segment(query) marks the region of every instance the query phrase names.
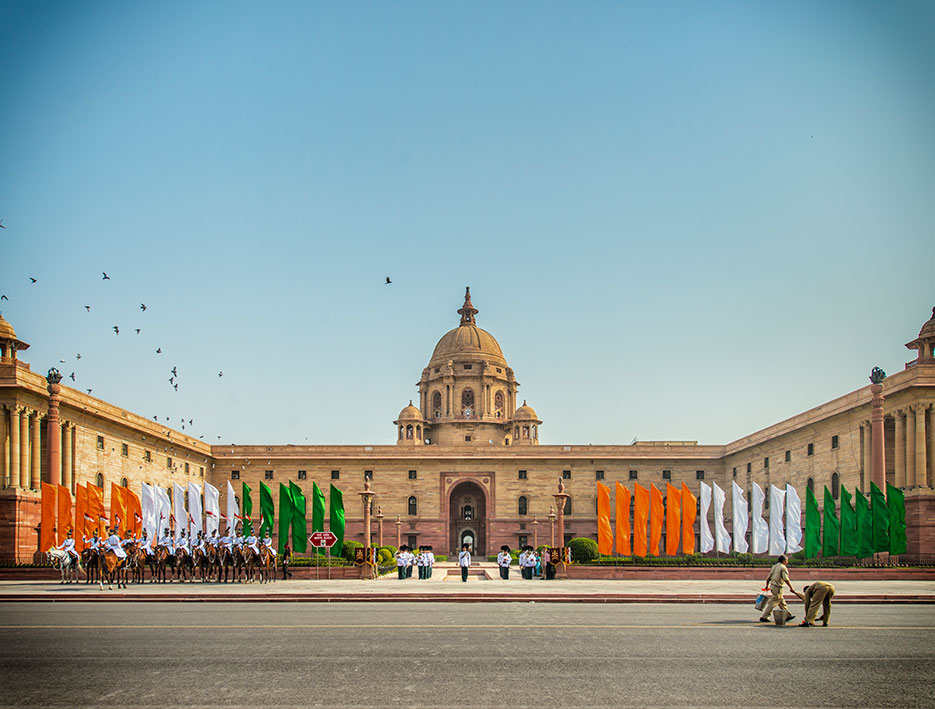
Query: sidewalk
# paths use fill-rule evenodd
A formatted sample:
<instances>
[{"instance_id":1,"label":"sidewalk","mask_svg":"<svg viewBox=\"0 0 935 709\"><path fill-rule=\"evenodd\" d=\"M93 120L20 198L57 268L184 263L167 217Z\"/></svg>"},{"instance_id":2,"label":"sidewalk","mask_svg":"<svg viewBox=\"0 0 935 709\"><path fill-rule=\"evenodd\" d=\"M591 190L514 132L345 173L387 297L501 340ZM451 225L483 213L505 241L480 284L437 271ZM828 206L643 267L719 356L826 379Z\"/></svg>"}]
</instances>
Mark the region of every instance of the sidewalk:
<instances>
[{"instance_id":1,"label":"sidewalk","mask_svg":"<svg viewBox=\"0 0 935 709\"><path fill-rule=\"evenodd\" d=\"M416 576L400 582L394 573L375 580L279 580L266 584L171 583L130 585L127 589L99 590L99 586L84 583L60 585L58 581L0 581L0 602L22 601L148 601L243 602L247 601L306 602L404 601L409 602L504 602L655 603L743 603L752 605L762 583L750 580L523 580L514 568L509 581L500 580L495 564L473 564L469 581L462 584L458 567L449 564L436 566L432 580L419 580ZM935 581L884 581L835 579L832 570L825 579L836 586L835 603L935 603ZM800 591L809 581L796 579L792 573L793 586ZM791 604L799 601L786 593Z\"/></svg>"}]
</instances>

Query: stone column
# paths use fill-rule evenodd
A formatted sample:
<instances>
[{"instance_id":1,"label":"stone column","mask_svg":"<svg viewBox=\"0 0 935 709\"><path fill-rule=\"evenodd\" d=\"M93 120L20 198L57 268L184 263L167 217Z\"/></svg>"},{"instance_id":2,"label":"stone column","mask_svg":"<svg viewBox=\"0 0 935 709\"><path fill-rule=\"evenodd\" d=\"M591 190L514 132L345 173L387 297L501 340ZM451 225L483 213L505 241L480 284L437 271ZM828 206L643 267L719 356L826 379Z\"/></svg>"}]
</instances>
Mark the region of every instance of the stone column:
<instances>
[{"instance_id":1,"label":"stone column","mask_svg":"<svg viewBox=\"0 0 935 709\"><path fill-rule=\"evenodd\" d=\"M927 486L926 436L926 416L927 406L923 404L916 405L916 420L915 459L915 478L916 486L923 487Z\"/></svg>"},{"instance_id":2,"label":"stone column","mask_svg":"<svg viewBox=\"0 0 935 709\"><path fill-rule=\"evenodd\" d=\"M54 368L50 368L47 374L49 397L47 424L47 445L48 463L47 467L50 485L60 485L62 481L61 445L62 439L62 434L59 416L59 399L61 374Z\"/></svg>"},{"instance_id":3,"label":"stone column","mask_svg":"<svg viewBox=\"0 0 935 709\"><path fill-rule=\"evenodd\" d=\"M929 423L929 457L928 486L935 486L935 405L931 405L929 409L930 416Z\"/></svg>"},{"instance_id":4,"label":"stone column","mask_svg":"<svg viewBox=\"0 0 935 709\"><path fill-rule=\"evenodd\" d=\"M376 516L378 523L378 543L381 548L384 544L383 543L383 525L384 515L382 512L382 507L378 505L378 511Z\"/></svg>"},{"instance_id":5,"label":"stone column","mask_svg":"<svg viewBox=\"0 0 935 709\"><path fill-rule=\"evenodd\" d=\"M905 451L907 482L908 486L913 487L918 486L915 467L916 458L915 454L916 434L916 424L915 407L911 407L907 410L906 423L906 432Z\"/></svg>"},{"instance_id":6,"label":"stone column","mask_svg":"<svg viewBox=\"0 0 935 709\"><path fill-rule=\"evenodd\" d=\"M22 487L22 481L20 478L20 435L21 431L20 420L20 409L14 406L10 411L10 448L9 483L10 487Z\"/></svg>"},{"instance_id":7,"label":"stone column","mask_svg":"<svg viewBox=\"0 0 935 709\"><path fill-rule=\"evenodd\" d=\"M538 547L538 521L535 515L532 523L534 534L534 543L533 545L534 549Z\"/></svg>"},{"instance_id":8,"label":"stone column","mask_svg":"<svg viewBox=\"0 0 935 709\"><path fill-rule=\"evenodd\" d=\"M550 525L550 546L555 547L555 514L553 509L550 505L549 516L548 514Z\"/></svg>"},{"instance_id":9,"label":"stone column","mask_svg":"<svg viewBox=\"0 0 935 709\"><path fill-rule=\"evenodd\" d=\"M894 412L895 432L895 440L894 444L895 458L895 486L901 488L907 487L905 449L904 441L905 433L905 424L902 411L898 410Z\"/></svg>"},{"instance_id":10,"label":"stone column","mask_svg":"<svg viewBox=\"0 0 935 709\"><path fill-rule=\"evenodd\" d=\"M862 489L866 487L865 480L869 478L871 466L871 444L870 427L868 421L864 421L861 426L863 446L862 457L862 463L860 479L860 486Z\"/></svg>"},{"instance_id":11,"label":"stone column","mask_svg":"<svg viewBox=\"0 0 935 709\"><path fill-rule=\"evenodd\" d=\"M7 412L5 408L0 405L0 487L10 487L9 474L9 452L7 442L8 429L7 420Z\"/></svg>"},{"instance_id":12,"label":"stone column","mask_svg":"<svg viewBox=\"0 0 935 709\"><path fill-rule=\"evenodd\" d=\"M36 490L40 490L41 474L41 422L39 410L34 412L31 424L32 442L30 454L31 462L30 488Z\"/></svg>"},{"instance_id":13,"label":"stone column","mask_svg":"<svg viewBox=\"0 0 935 709\"><path fill-rule=\"evenodd\" d=\"M72 427L70 422L66 422L63 428L62 433L62 484L74 494L74 482L72 472Z\"/></svg>"},{"instance_id":14,"label":"stone column","mask_svg":"<svg viewBox=\"0 0 935 709\"><path fill-rule=\"evenodd\" d=\"M872 396L871 406L872 456L871 481L877 485L880 489L885 491L884 431L883 412L884 397L883 393L882 378L886 376L881 371L882 376L875 382L872 374L871 392Z\"/></svg>"},{"instance_id":15,"label":"stone column","mask_svg":"<svg viewBox=\"0 0 935 709\"><path fill-rule=\"evenodd\" d=\"M365 478L364 485L364 490L358 493L361 497L363 507L364 525L364 548L366 552L371 546L371 518L370 505L375 493L370 491L371 481ZM361 567L361 578L371 578L375 576L374 570L370 564L368 559Z\"/></svg>"},{"instance_id":16,"label":"stone column","mask_svg":"<svg viewBox=\"0 0 935 709\"><path fill-rule=\"evenodd\" d=\"M23 489L28 489L29 483L29 412L24 408L19 411L19 469L20 487Z\"/></svg>"}]
</instances>

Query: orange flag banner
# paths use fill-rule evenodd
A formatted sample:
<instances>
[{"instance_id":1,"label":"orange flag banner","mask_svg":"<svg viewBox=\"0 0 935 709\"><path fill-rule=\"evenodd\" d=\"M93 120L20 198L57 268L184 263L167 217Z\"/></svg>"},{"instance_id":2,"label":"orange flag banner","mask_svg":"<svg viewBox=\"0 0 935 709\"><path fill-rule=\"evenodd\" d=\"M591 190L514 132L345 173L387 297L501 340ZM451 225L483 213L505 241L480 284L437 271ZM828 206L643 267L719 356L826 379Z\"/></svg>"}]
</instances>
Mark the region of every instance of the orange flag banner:
<instances>
[{"instance_id":1,"label":"orange flag banner","mask_svg":"<svg viewBox=\"0 0 935 709\"><path fill-rule=\"evenodd\" d=\"M650 541L648 553L654 556L659 556L659 544L661 540L664 515L664 508L662 494L652 483L650 486Z\"/></svg>"},{"instance_id":2,"label":"orange flag banner","mask_svg":"<svg viewBox=\"0 0 935 709\"><path fill-rule=\"evenodd\" d=\"M141 505L139 497L128 488L124 488L124 495L125 507L127 515L127 528L131 531L135 538L139 537L141 532L142 526Z\"/></svg>"},{"instance_id":3,"label":"orange flag banner","mask_svg":"<svg viewBox=\"0 0 935 709\"><path fill-rule=\"evenodd\" d=\"M125 495L125 488L112 482L111 490L110 525L118 527L118 534L123 537L127 527L127 515Z\"/></svg>"},{"instance_id":4,"label":"orange flag banner","mask_svg":"<svg viewBox=\"0 0 935 709\"><path fill-rule=\"evenodd\" d=\"M649 509L649 492L637 483L634 490L634 515L633 538L633 555L641 557L645 557L647 553L647 525Z\"/></svg>"},{"instance_id":5,"label":"orange flag banner","mask_svg":"<svg viewBox=\"0 0 935 709\"><path fill-rule=\"evenodd\" d=\"M693 554L695 549L695 543L694 526L697 510L697 500L687 486L683 481L681 493L681 502L682 550L683 554L688 555Z\"/></svg>"},{"instance_id":6,"label":"orange flag banner","mask_svg":"<svg viewBox=\"0 0 935 709\"><path fill-rule=\"evenodd\" d=\"M606 556L612 554L613 550L613 534L610 522L610 488L601 482L597 482L597 514L598 536L598 549L600 554Z\"/></svg>"},{"instance_id":7,"label":"orange flag banner","mask_svg":"<svg viewBox=\"0 0 935 709\"><path fill-rule=\"evenodd\" d=\"M630 493L628 489L617 482L616 487L615 503L616 509L616 549L617 553L627 556L631 554L630 547Z\"/></svg>"},{"instance_id":8,"label":"orange flag banner","mask_svg":"<svg viewBox=\"0 0 935 709\"><path fill-rule=\"evenodd\" d=\"M76 550L80 552L84 549L84 543L83 539L87 536L87 526L86 516L88 513L87 501L88 499L86 487L79 484L76 489L75 527L76 531L75 536Z\"/></svg>"},{"instance_id":9,"label":"orange flag banner","mask_svg":"<svg viewBox=\"0 0 935 709\"><path fill-rule=\"evenodd\" d=\"M87 498L88 514L92 519L88 523L88 532L92 535L94 530L97 530L100 537L104 537L104 526L106 522L106 518L104 514L103 493L103 488L102 488L87 482Z\"/></svg>"},{"instance_id":10,"label":"orange flag banner","mask_svg":"<svg viewBox=\"0 0 935 709\"><path fill-rule=\"evenodd\" d=\"M41 483L41 517L39 543L39 551L45 552L55 545L56 488L52 485L45 483Z\"/></svg>"},{"instance_id":11,"label":"orange flag banner","mask_svg":"<svg viewBox=\"0 0 935 709\"><path fill-rule=\"evenodd\" d=\"M64 540L69 530L74 531L74 526L72 518L72 502L70 493L68 489L62 485L58 485L58 522L57 541L60 546Z\"/></svg>"},{"instance_id":12,"label":"orange flag banner","mask_svg":"<svg viewBox=\"0 0 935 709\"><path fill-rule=\"evenodd\" d=\"M680 512L681 498L679 489L668 483L666 485L666 554L670 556L677 555L679 546L681 526L681 517Z\"/></svg>"}]
</instances>

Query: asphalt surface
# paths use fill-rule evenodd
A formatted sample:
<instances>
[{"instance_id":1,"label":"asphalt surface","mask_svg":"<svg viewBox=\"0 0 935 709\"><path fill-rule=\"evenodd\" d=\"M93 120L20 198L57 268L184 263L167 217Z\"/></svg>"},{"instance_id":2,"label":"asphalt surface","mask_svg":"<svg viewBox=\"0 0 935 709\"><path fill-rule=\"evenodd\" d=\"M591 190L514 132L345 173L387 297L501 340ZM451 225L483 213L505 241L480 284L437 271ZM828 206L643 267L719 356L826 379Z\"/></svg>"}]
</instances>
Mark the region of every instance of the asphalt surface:
<instances>
[{"instance_id":1,"label":"asphalt surface","mask_svg":"<svg viewBox=\"0 0 935 709\"><path fill-rule=\"evenodd\" d=\"M129 603L36 602L0 603L0 703L5 705L132 706L136 705L365 706L724 706L747 707L850 706L932 707L935 703L935 606L835 605L830 628L777 627L756 622L757 611L752 607L639 604L606 606L515 602L476 604L161 603L138 601Z\"/></svg>"}]
</instances>

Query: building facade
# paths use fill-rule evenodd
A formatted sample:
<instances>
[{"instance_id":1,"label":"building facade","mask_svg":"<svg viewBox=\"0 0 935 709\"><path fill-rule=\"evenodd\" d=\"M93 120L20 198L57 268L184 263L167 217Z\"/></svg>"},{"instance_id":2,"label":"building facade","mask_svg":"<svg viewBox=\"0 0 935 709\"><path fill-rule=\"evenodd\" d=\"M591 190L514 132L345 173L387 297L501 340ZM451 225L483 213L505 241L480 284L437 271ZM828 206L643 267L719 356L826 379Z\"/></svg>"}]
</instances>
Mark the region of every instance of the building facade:
<instances>
[{"instance_id":1,"label":"building facade","mask_svg":"<svg viewBox=\"0 0 935 709\"><path fill-rule=\"evenodd\" d=\"M458 326L441 336L418 382L418 400L403 407L395 421L397 445L212 445L51 380L33 371L20 355L28 346L0 316L0 558L32 561L38 549L39 481L59 483L73 491L87 481L105 487L105 507L110 505L110 482L138 490L142 481L167 488L173 483L210 482L223 492L229 479L235 487L293 481L309 496L314 481L323 489L333 483L344 491L348 540L364 540L363 509L355 494L371 479L374 543L432 544L438 552L452 552L468 540L479 554L492 554L502 545L558 543L554 496L560 478L569 497L564 508L564 537L597 537L596 480L610 485L685 483L697 494L699 481L714 482L725 488L735 480L742 486L793 483L803 500L807 486L813 488L821 506L826 484L837 499L841 485L869 491L872 455L870 385L864 387L728 444L700 445L694 441L642 441L629 445L544 445L540 443L541 419L518 393L519 384L495 338L475 324L477 312L467 291ZM910 556L935 554L935 310L916 338L905 346L917 352L914 360L885 380L883 434L886 481L905 490Z\"/></svg>"}]
</instances>

